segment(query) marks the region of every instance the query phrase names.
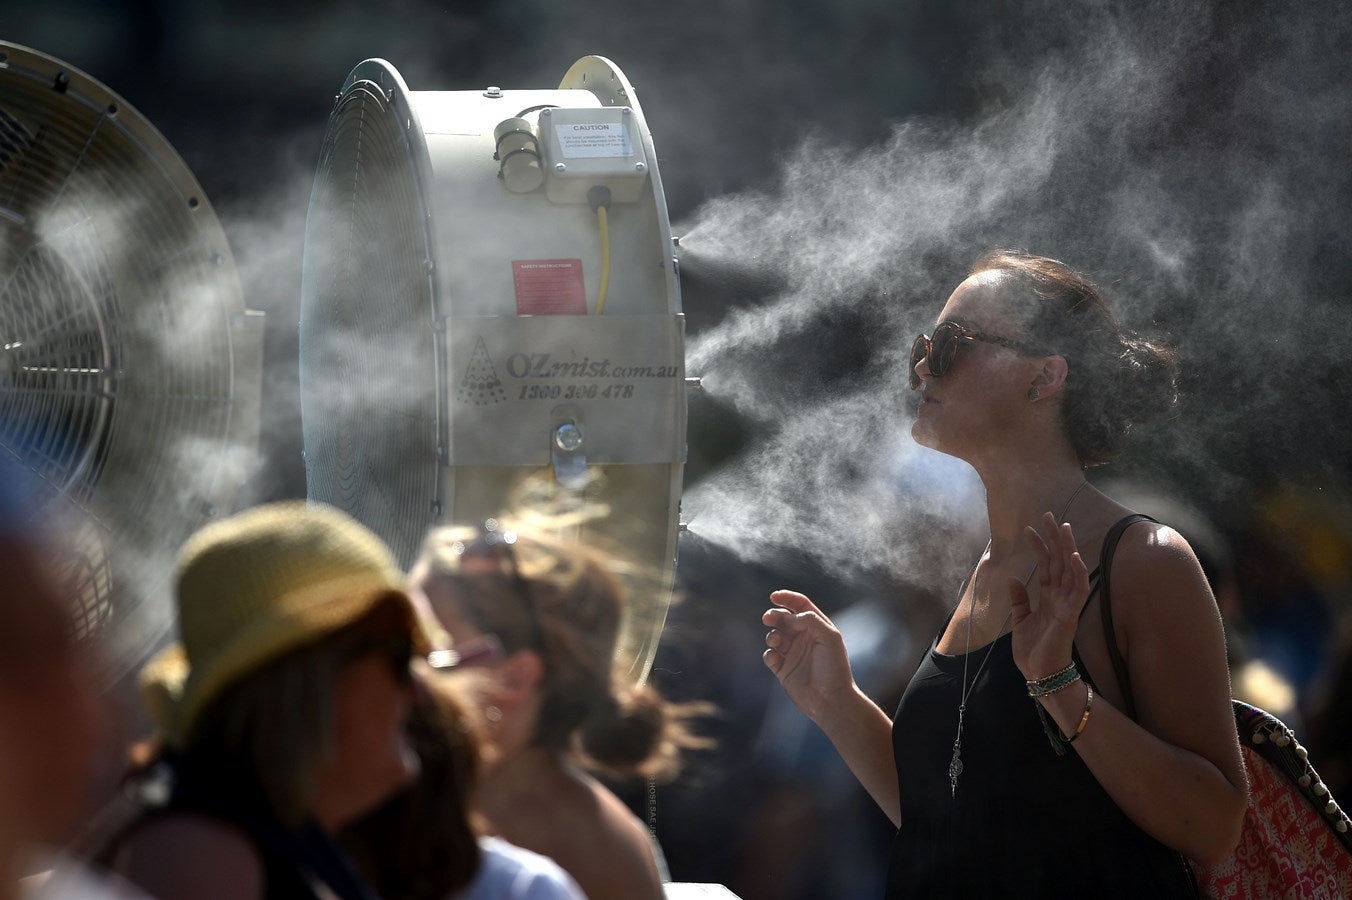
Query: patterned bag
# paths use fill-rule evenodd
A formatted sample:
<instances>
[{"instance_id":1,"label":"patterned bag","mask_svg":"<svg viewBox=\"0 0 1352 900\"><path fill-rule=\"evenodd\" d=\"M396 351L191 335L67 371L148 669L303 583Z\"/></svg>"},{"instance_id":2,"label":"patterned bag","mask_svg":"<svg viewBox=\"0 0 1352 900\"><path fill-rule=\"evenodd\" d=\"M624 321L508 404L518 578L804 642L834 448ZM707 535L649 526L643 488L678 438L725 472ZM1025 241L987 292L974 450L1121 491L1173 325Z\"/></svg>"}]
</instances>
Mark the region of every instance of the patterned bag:
<instances>
[{"instance_id":1,"label":"patterned bag","mask_svg":"<svg viewBox=\"0 0 1352 900\"><path fill-rule=\"evenodd\" d=\"M1240 842L1234 854L1220 866L1198 870L1199 883L1208 896L1220 898L1352 898L1352 825L1327 790L1292 731L1275 716L1240 701L1233 701L1250 793Z\"/></svg>"},{"instance_id":2,"label":"patterned bag","mask_svg":"<svg viewBox=\"0 0 1352 900\"><path fill-rule=\"evenodd\" d=\"M1329 793L1291 729L1268 712L1235 699L1233 706L1249 788L1248 804L1238 847L1229 859L1212 868L1192 864L1203 896L1228 900L1252 898L1285 898L1291 900L1335 900L1352 897L1352 823ZM1135 711L1127 668L1115 640L1109 594L1109 567L1115 547L1127 525L1149 517L1136 515L1121 520L1108 532L1100 557L1099 586L1105 636L1116 674L1126 699L1127 713L1135 720Z\"/></svg>"}]
</instances>

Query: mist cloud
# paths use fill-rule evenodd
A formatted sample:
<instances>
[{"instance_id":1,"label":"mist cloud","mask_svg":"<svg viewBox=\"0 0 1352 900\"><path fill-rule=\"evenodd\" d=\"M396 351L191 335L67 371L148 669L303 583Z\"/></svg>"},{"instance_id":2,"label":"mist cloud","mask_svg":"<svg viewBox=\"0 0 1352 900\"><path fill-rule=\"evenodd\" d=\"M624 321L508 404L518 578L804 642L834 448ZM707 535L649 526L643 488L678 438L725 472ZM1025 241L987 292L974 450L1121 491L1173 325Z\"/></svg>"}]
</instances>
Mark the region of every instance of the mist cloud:
<instances>
[{"instance_id":1,"label":"mist cloud","mask_svg":"<svg viewBox=\"0 0 1352 900\"><path fill-rule=\"evenodd\" d=\"M1319 450L1343 442L1334 406L1345 394L1319 377L1352 355L1349 315L1338 274L1348 272L1348 250L1332 245L1348 214L1332 205L1348 193L1349 91L1329 52L1349 30L1347 13L1331 8L1243 15L1186 4L1147 4L1138 9L1091 3L1029 6L1015 26L965 34L980 64L972 79L975 113L944 118L918 115L893 123L889 139L863 147L841 146L811 135L784 159L778 182L762 190L710 200L679 226L683 271L757 275L775 286L757 305L730 313L691 341L688 364L710 394L764 426L741 457L689 489L684 504L694 529L731 544L793 548L836 570L904 563L920 513L945 499L946 483L916 495L900 487L926 458L906 435L914 408L906 404L902 355L982 250L1007 245L1060 258L1095 277L1129 327L1172 335L1184 356L1186 401L1177 421L1139 432L1127 465L1164 484L1199 493L1214 507L1236 499L1262 462L1279 458L1319 469ZM867 383L830 377L812 357L784 358L832 332L843 319L863 331L856 337L881 375ZM1272 369L1272 353L1300 359L1308 380ZM1311 408L1296 428L1289 406L1293 395ZM1321 322L1313 346L1305 329ZM866 476L834 477L844 467Z\"/></svg>"}]
</instances>

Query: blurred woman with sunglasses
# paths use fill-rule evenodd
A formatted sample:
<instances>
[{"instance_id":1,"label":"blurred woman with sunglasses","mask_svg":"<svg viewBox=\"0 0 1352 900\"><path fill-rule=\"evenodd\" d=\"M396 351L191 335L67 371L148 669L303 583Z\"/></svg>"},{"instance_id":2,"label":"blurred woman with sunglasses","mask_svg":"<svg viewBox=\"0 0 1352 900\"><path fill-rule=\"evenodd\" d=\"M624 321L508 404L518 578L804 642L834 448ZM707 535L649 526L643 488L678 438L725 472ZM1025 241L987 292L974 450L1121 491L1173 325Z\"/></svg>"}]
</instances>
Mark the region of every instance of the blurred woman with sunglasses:
<instances>
[{"instance_id":1,"label":"blurred woman with sunglasses","mask_svg":"<svg viewBox=\"0 0 1352 900\"><path fill-rule=\"evenodd\" d=\"M377 536L335 509L296 501L262 506L204 527L185 544L175 582L181 641L154 658L142 673L142 686L160 737L141 751L143 761L127 792L136 802L104 839L100 858L152 896L160 898L372 898L331 838L337 831L413 780L419 767L403 728L413 699L409 673L410 655L431 650L423 615L403 589L402 572Z\"/></svg>"},{"instance_id":2,"label":"blurred woman with sunglasses","mask_svg":"<svg viewBox=\"0 0 1352 900\"><path fill-rule=\"evenodd\" d=\"M667 777L675 773L681 749L701 745L683 725L688 709L665 702L649 685L625 685L614 670L624 601L622 590L605 557L584 547L491 521L481 528L443 528L432 532L410 574L411 591L423 594L458 647L495 636L504 650L501 662L484 668L475 686L485 716L485 772L475 792L475 808L491 834L556 860L592 900L661 898L661 871L651 836L641 821L587 770L617 777Z\"/></svg>"},{"instance_id":3,"label":"blurred woman with sunglasses","mask_svg":"<svg viewBox=\"0 0 1352 900\"><path fill-rule=\"evenodd\" d=\"M975 468L986 489L990 539L891 719L855 687L839 632L808 598L791 590L772 593L765 661L797 705L825 731L870 794L898 828L889 865L888 896L1176 897L1197 893L1187 858L1208 865L1226 858L1238 841L1247 791L1232 714L1220 615L1196 556L1176 531L1151 521L1128 519L1130 511L1087 484L1084 469L1115 457L1132 425L1165 415L1176 399L1177 364L1170 349L1124 330L1093 284L1058 261L1005 250L983 257L944 305L932 337L917 337L910 359L909 385L920 397L912 434L918 443L964 460ZM1104 619L1097 569L1105 539L1116 523L1124 523L1111 570L1111 622ZM1126 688L1118 681L1105 625L1125 657Z\"/></svg>"}]
</instances>

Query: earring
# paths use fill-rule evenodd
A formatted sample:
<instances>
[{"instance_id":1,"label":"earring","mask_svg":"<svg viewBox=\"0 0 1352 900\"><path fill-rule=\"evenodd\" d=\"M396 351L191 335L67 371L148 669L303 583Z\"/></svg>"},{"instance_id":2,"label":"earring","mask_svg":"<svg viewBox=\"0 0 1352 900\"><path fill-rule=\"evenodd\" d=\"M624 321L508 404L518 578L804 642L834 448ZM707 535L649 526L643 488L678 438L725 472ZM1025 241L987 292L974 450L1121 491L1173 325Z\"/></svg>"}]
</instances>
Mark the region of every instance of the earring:
<instances>
[{"instance_id":1,"label":"earring","mask_svg":"<svg viewBox=\"0 0 1352 900\"><path fill-rule=\"evenodd\" d=\"M1031 387L1028 392L1028 397L1030 401L1035 402L1039 399L1040 395L1039 389L1036 387Z\"/></svg>"},{"instance_id":2,"label":"earring","mask_svg":"<svg viewBox=\"0 0 1352 900\"><path fill-rule=\"evenodd\" d=\"M502 710L497 705L487 705L483 711L484 717L491 726L496 726L502 720L503 714Z\"/></svg>"}]
</instances>

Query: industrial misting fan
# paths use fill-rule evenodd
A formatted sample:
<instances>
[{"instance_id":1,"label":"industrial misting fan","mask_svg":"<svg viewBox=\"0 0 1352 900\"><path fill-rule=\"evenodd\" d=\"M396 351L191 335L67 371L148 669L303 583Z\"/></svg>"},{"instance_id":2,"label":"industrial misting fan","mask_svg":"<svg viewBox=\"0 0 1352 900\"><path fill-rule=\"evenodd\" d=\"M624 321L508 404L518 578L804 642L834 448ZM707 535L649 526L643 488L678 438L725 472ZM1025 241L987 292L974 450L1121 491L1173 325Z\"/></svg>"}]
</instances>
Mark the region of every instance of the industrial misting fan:
<instances>
[{"instance_id":1,"label":"industrial misting fan","mask_svg":"<svg viewBox=\"0 0 1352 900\"><path fill-rule=\"evenodd\" d=\"M579 498L610 511L579 526L576 539L620 544L641 567L658 574L659 587L637 590L621 653L635 679L646 678L664 621L674 572L686 430L684 327L671 233L653 142L633 89L614 63L593 55L576 61L556 89L483 88L466 91L411 91L389 62L369 59L352 70L335 102L321 153L307 221L301 323L301 404L309 495L351 512L387 539L408 564L429 526L440 522L475 523L507 512L523 493Z\"/></svg>"},{"instance_id":2,"label":"industrial misting fan","mask_svg":"<svg viewBox=\"0 0 1352 900\"><path fill-rule=\"evenodd\" d=\"M233 506L244 462L257 450L264 316L245 309L233 260L216 216L186 165L154 127L108 88L71 66L34 50L0 41L0 452L24 508L67 541L61 574L67 594L78 599L82 631L99 638L108 681L139 661L166 633L172 620L167 578L178 547L196 527Z\"/></svg>"}]
</instances>

